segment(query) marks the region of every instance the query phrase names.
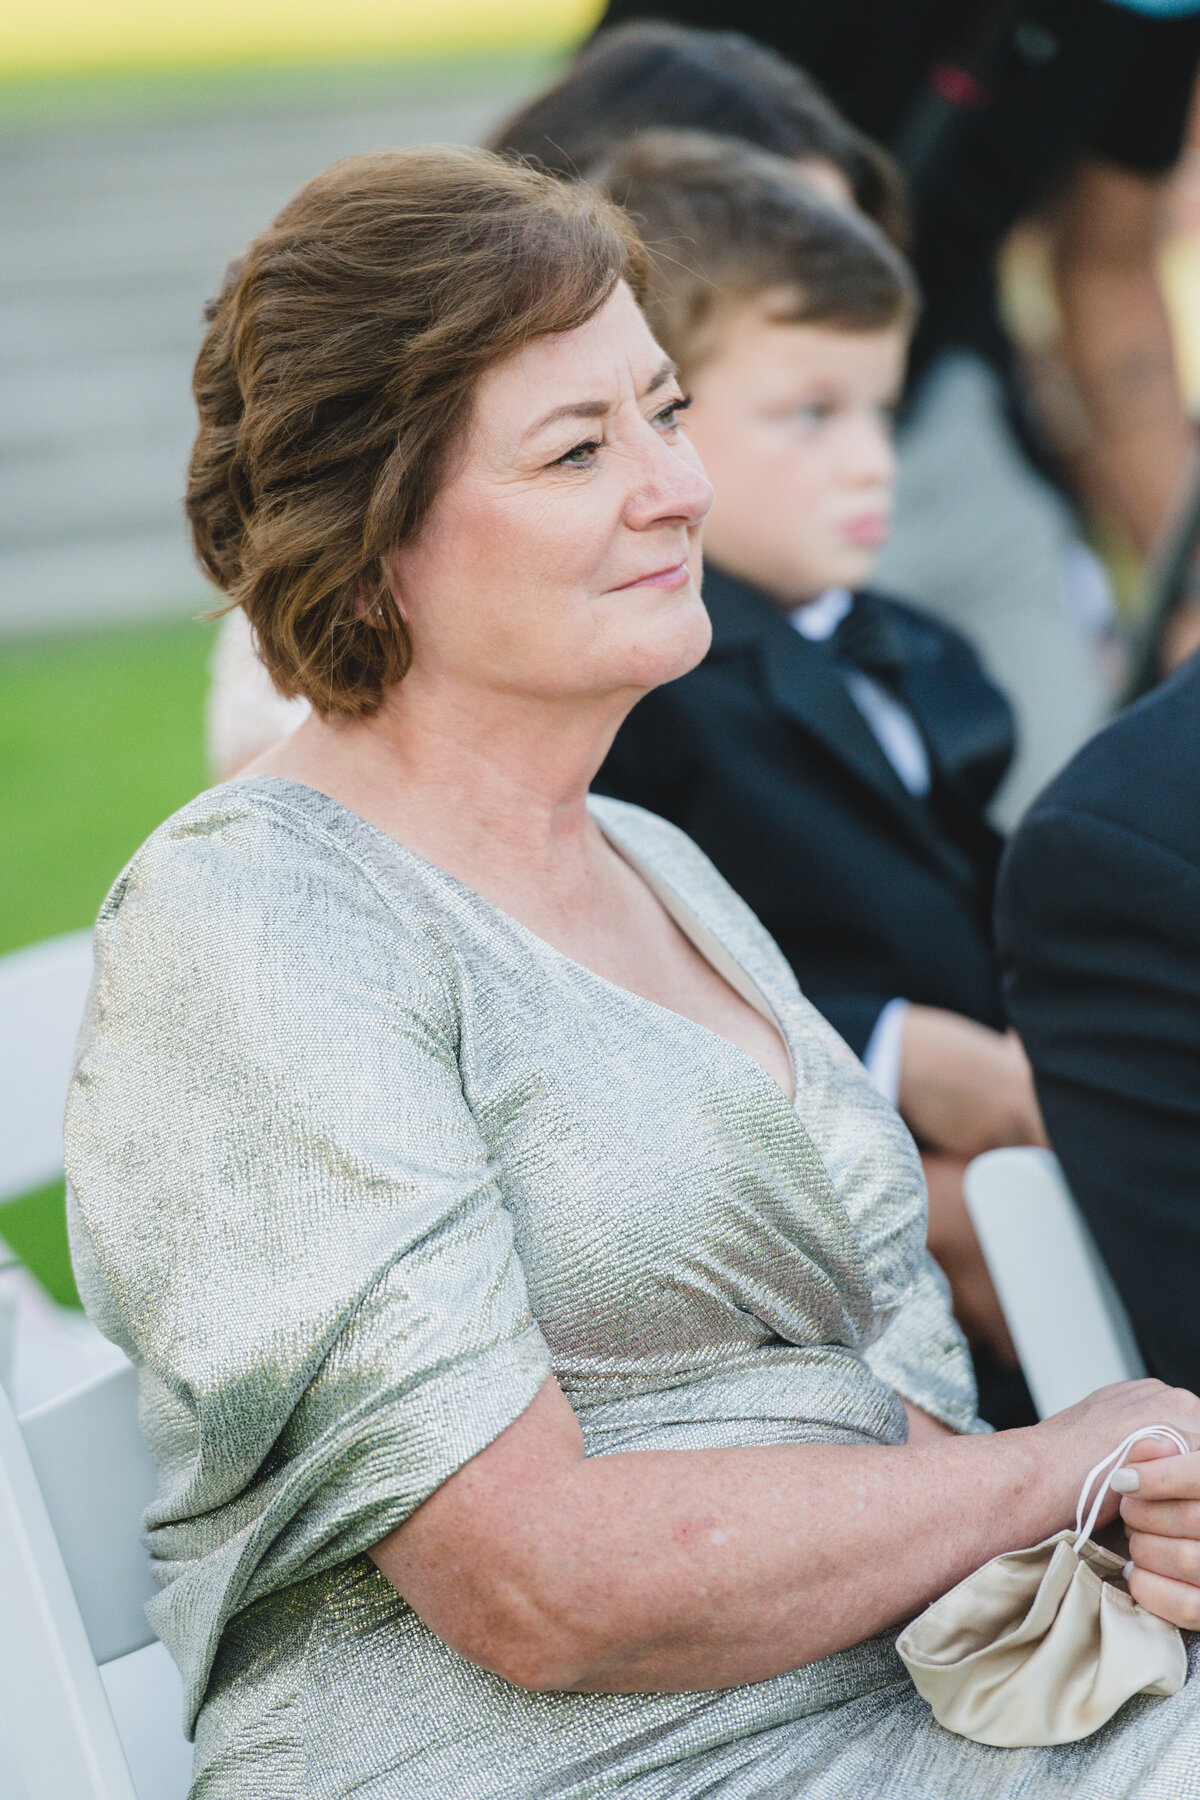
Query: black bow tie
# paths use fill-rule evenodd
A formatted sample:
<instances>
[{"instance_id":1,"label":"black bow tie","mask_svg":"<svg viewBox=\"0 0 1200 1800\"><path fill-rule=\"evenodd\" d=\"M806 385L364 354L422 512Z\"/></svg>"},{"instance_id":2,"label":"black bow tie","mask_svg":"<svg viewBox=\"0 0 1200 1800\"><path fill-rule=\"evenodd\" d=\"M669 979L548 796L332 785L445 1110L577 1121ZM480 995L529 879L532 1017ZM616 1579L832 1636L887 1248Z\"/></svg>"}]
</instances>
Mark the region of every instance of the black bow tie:
<instances>
[{"instance_id":1,"label":"black bow tie","mask_svg":"<svg viewBox=\"0 0 1200 1800\"><path fill-rule=\"evenodd\" d=\"M890 689L898 689L910 659L901 632L886 610L867 595L856 596L850 610L837 627L828 641L833 654L840 661L874 678Z\"/></svg>"}]
</instances>

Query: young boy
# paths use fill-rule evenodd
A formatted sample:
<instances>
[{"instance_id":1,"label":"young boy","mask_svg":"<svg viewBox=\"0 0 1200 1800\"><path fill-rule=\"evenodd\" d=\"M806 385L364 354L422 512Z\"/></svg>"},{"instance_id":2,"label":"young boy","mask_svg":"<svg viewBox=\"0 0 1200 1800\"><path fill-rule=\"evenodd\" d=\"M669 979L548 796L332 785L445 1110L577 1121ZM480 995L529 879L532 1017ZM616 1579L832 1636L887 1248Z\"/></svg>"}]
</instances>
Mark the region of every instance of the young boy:
<instances>
[{"instance_id":1,"label":"young boy","mask_svg":"<svg viewBox=\"0 0 1200 1800\"><path fill-rule=\"evenodd\" d=\"M990 920L1000 842L984 813L1012 753L1011 713L962 638L931 617L865 590L874 556L888 537L894 471L890 425L918 300L902 257L862 215L824 199L792 164L734 142L682 133L647 133L605 162L595 177L633 214L653 255L648 317L693 397L686 424L717 493L705 530L705 599L713 619L713 648L699 669L642 700L620 732L596 786L673 819L701 845L776 938L806 993L864 1059L924 1147L931 1194L931 1246L950 1276L960 1317L976 1345L1008 1362L1012 1351L961 1200L961 1171L970 1155L1000 1144L1043 1141L1027 1063L1004 1018ZM994 1394L989 1415L1003 1423L1004 1395Z\"/></svg>"}]
</instances>

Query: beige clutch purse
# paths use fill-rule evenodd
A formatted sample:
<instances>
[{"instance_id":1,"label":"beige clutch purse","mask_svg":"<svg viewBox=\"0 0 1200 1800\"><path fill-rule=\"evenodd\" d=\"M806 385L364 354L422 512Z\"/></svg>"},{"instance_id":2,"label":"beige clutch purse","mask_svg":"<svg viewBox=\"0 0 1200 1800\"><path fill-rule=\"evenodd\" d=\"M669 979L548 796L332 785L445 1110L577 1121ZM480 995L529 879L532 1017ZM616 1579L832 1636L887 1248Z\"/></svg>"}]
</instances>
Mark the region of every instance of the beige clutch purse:
<instances>
[{"instance_id":1,"label":"beige clutch purse","mask_svg":"<svg viewBox=\"0 0 1200 1800\"><path fill-rule=\"evenodd\" d=\"M1171 1427L1154 1426L1134 1432L1088 1474L1079 1499L1075 1531L1064 1530L1032 1548L995 1557L930 1606L901 1634L896 1647L919 1691L943 1727L980 1743L1006 1748L1058 1744L1078 1740L1099 1729L1133 1694L1172 1695L1182 1687L1188 1669L1181 1632L1137 1603L1124 1585L1122 1559L1089 1540L1111 1480L1135 1443L1151 1437L1170 1442L1185 1455L1190 1447ZM1085 1520L1084 1513L1093 1484L1103 1477Z\"/></svg>"}]
</instances>

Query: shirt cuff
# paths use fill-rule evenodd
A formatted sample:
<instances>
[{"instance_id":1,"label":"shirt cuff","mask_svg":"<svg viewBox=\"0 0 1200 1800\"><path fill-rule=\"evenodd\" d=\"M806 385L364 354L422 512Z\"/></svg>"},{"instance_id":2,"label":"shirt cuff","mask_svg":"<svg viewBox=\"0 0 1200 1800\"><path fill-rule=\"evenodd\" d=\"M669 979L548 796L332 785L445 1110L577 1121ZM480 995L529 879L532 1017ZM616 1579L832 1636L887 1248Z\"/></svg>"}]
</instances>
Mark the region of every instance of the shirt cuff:
<instances>
[{"instance_id":1,"label":"shirt cuff","mask_svg":"<svg viewBox=\"0 0 1200 1800\"><path fill-rule=\"evenodd\" d=\"M904 1028L910 1002L903 998L894 998L884 1005L871 1032L862 1057L863 1064L879 1091L894 1107L897 1103L900 1078Z\"/></svg>"}]
</instances>

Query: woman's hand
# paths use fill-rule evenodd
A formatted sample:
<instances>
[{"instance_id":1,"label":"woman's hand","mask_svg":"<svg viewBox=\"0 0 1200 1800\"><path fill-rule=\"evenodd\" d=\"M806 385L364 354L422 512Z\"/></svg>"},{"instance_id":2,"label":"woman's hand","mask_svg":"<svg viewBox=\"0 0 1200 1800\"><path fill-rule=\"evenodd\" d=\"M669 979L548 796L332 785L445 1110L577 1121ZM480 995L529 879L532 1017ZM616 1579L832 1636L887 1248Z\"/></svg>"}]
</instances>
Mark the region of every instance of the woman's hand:
<instances>
[{"instance_id":1,"label":"woman's hand","mask_svg":"<svg viewBox=\"0 0 1200 1800\"><path fill-rule=\"evenodd\" d=\"M937 1008L910 1005L905 1020L897 1108L920 1145L968 1159L989 1149L1018 1145L1048 1145L1035 1095L1031 1068L1015 1032L999 1033L957 1014Z\"/></svg>"},{"instance_id":2,"label":"woman's hand","mask_svg":"<svg viewBox=\"0 0 1200 1800\"><path fill-rule=\"evenodd\" d=\"M1136 1502L1152 1500L1156 1506L1170 1497L1175 1509L1143 1514L1137 1529L1146 1531L1151 1544L1163 1540L1144 1567L1161 1575L1159 1564L1164 1561L1181 1574L1190 1557L1196 1583L1200 1576L1200 1398L1185 1389L1171 1388L1151 1377L1101 1388L1080 1402L1026 1430L1039 1449L1039 1461L1061 1469L1069 1489L1072 1483L1071 1508L1088 1471L1132 1432L1153 1425L1171 1425L1191 1445L1193 1454L1183 1458L1164 1444L1148 1440L1134 1447L1130 1461L1138 1464L1139 1485ZM1129 1527L1127 1508L1136 1504L1132 1495L1123 1500L1119 1486L1111 1486L1097 1523L1100 1529L1118 1517ZM1190 1513L1193 1538L1184 1534L1185 1508L1194 1500Z\"/></svg>"},{"instance_id":3,"label":"woman's hand","mask_svg":"<svg viewBox=\"0 0 1200 1800\"><path fill-rule=\"evenodd\" d=\"M1149 1441L1135 1447L1128 1467L1113 1482L1127 1489L1136 1477L1137 1487L1120 1500L1120 1516L1128 1532L1131 1567L1127 1571L1130 1593L1148 1610L1182 1628L1200 1631L1200 1451L1182 1457L1166 1445Z\"/></svg>"}]
</instances>

